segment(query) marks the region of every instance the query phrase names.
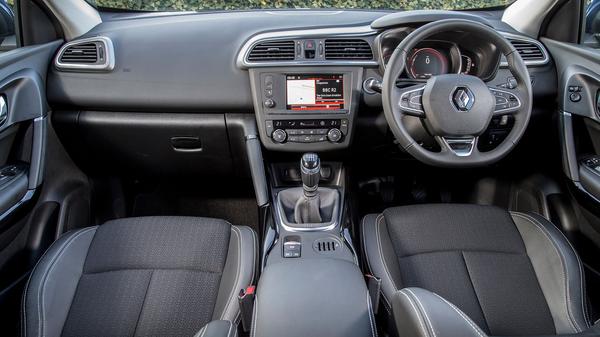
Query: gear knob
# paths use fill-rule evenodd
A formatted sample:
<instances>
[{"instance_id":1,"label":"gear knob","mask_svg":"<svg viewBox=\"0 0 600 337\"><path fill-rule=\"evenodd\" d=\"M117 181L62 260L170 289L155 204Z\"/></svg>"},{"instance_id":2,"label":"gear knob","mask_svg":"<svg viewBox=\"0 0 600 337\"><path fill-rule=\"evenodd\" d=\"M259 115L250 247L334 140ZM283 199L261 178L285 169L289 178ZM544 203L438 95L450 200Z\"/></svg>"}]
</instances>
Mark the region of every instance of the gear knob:
<instances>
[{"instance_id":1,"label":"gear knob","mask_svg":"<svg viewBox=\"0 0 600 337\"><path fill-rule=\"evenodd\" d=\"M300 162L302 179L304 191L305 195L310 196L315 194L318 188L318 184L320 179L320 161L319 156L315 153L305 153L302 157Z\"/></svg>"}]
</instances>

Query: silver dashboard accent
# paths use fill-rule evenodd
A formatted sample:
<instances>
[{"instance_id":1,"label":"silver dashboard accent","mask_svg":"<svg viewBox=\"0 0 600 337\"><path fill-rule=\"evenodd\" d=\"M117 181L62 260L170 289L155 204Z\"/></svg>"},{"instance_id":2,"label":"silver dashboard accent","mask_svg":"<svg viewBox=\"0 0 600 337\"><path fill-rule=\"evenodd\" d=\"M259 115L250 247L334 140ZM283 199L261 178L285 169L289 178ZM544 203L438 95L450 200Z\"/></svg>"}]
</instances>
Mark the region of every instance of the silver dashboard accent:
<instances>
[{"instance_id":1,"label":"silver dashboard accent","mask_svg":"<svg viewBox=\"0 0 600 337\"><path fill-rule=\"evenodd\" d=\"M255 62L247 60L250 52L256 45L260 43L294 39L317 38L336 38L373 36L379 32L370 28L370 26L358 26L356 27L344 27L280 31L261 33L254 36L245 42L238 54L236 62L237 66L243 69L258 67L289 66L370 66L375 67L379 65L377 60L324 60L314 61L307 60L273 61L263 61Z\"/></svg>"},{"instance_id":2,"label":"silver dashboard accent","mask_svg":"<svg viewBox=\"0 0 600 337\"><path fill-rule=\"evenodd\" d=\"M7 103L6 98L4 95L0 95L0 126L4 124L8 118L8 107Z\"/></svg>"},{"instance_id":3,"label":"silver dashboard accent","mask_svg":"<svg viewBox=\"0 0 600 337\"><path fill-rule=\"evenodd\" d=\"M505 32L499 32L510 41L520 41L533 44L537 46L541 51L545 58L541 60L536 60L528 61L524 60L525 66L539 66L547 64L550 60L548 52L544 46L541 42L533 38L528 37ZM500 67L506 68L508 65L507 61L503 59L500 64Z\"/></svg>"},{"instance_id":4,"label":"silver dashboard accent","mask_svg":"<svg viewBox=\"0 0 600 337\"><path fill-rule=\"evenodd\" d=\"M112 41L110 38L103 36L97 36L88 38L74 40L66 43L60 48L54 60L55 67L60 70L71 71L93 72L96 71L110 71L114 69L115 63L114 49ZM94 42L100 42L104 46L105 60L102 64L92 64L70 63L62 62L60 61L62 56L67 49L73 46L86 43L91 43Z\"/></svg>"}]
</instances>

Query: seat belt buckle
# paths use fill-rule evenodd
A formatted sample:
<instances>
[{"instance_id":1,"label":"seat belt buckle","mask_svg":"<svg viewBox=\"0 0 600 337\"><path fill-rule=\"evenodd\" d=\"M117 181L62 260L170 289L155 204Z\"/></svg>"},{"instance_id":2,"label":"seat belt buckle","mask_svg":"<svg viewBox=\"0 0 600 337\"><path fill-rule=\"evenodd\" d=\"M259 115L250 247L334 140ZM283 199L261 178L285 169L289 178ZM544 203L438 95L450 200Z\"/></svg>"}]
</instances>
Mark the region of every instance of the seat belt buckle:
<instances>
[{"instance_id":1,"label":"seat belt buckle","mask_svg":"<svg viewBox=\"0 0 600 337\"><path fill-rule=\"evenodd\" d=\"M369 295L370 295L373 312L376 315L378 312L381 290L381 279L374 276L370 274L365 275L367 280L367 284Z\"/></svg>"},{"instance_id":2,"label":"seat belt buckle","mask_svg":"<svg viewBox=\"0 0 600 337\"><path fill-rule=\"evenodd\" d=\"M238 297L239 307L240 307L242 327L244 332L249 332L251 328L252 321L252 317L256 286L252 285L240 290Z\"/></svg>"}]
</instances>

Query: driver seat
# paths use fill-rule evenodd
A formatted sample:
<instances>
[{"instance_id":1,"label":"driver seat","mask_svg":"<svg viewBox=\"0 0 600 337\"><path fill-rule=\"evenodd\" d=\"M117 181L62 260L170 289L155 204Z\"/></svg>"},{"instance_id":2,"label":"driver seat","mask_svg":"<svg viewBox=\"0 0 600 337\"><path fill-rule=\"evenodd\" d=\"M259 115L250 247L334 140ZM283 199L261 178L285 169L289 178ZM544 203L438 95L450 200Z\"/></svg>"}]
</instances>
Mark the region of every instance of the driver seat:
<instances>
[{"instance_id":1,"label":"driver seat","mask_svg":"<svg viewBox=\"0 0 600 337\"><path fill-rule=\"evenodd\" d=\"M452 204L438 204L388 208L381 214L367 215L361 223L363 251L370 271L374 276L381 279L381 302L401 336L437 337L454 336L466 337L574 334L587 330L590 326L587 318L582 264L568 240L553 224L538 215L507 211L491 206Z\"/></svg>"}]
</instances>

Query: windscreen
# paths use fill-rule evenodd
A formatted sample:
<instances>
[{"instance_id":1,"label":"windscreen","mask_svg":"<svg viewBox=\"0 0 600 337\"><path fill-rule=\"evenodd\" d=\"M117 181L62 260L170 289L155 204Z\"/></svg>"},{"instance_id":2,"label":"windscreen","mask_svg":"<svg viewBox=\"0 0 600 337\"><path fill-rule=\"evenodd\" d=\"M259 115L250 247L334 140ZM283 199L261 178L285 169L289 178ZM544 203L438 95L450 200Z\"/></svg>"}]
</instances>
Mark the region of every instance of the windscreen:
<instances>
[{"instance_id":1,"label":"windscreen","mask_svg":"<svg viewBox=\"0 0 600 337\"><path fill-rule=\"evenodd\" d=\"M482 9L507 6L515 0L277 0L273 1L263 0L86 0L91 4L97 7L125 10L150 11L205 11L278 9L360 9L393 10L438 9L453 10Z\"/></svg>"}]
</instances>

